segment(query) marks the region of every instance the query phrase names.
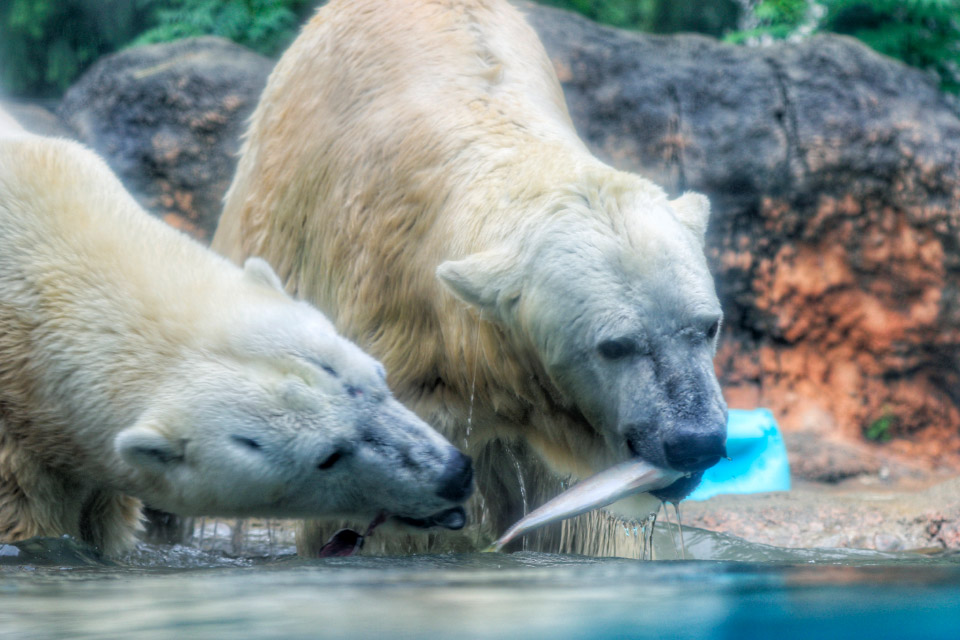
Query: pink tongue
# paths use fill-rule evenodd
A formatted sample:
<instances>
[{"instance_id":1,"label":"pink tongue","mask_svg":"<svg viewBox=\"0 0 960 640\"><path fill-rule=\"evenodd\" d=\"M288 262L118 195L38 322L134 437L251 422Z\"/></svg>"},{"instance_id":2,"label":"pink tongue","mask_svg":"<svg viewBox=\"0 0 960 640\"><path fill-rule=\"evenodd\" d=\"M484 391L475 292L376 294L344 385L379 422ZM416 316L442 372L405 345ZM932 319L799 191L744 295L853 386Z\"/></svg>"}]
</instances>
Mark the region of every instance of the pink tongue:
<instances>
[{"instance_id":1,"label":"pink tongue","mask_svg":"<svg viewBox=\"0 0 960 640\"><path fill-rule=\"evenodd\" d=\"M371 536L375 528L384 522L387 514L380 513L369 524L364 536L354 530L347 528L336 531L319 551L319 557L347 557L356 554L363 546L366 537Z\"/></svg>"}]
</instances>

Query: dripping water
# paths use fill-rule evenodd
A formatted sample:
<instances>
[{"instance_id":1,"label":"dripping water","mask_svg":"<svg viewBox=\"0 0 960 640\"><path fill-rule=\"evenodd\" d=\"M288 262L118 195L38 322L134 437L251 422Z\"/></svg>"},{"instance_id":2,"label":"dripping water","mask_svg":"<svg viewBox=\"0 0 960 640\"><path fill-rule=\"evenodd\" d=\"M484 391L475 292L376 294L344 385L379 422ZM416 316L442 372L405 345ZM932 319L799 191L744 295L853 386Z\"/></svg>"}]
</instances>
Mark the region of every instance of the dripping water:
<instances>
[{"instance_id":1,"label":"dripping water","mask_svg":"<svg viewBox=\"0 0 960 640\"><path fill-rule=\"evenodd\" d=\"M470 398L465 440L465 449L468 444L472 428L472 419L475 397L475 393L478 365L479 357L479 353L480 336L482 320L482 309L478 315L478 319L473 356L474 359Z\"/></svg>"},{"instance_id":2,"label":"dripping water","mask_svg":"<svg viewBox=\"0 0 960 640\"><path fill-rule=\"evenodd\" d=\"M642 555L643 559L652 561L655 560L654 546L653 542L655 526L659 510L649 514L645 519L644 530L645 537L642 550Z\"/></svg>"},{"instance_id":3,"label":"dripping water","mask_svg":"<svg viewBox=\"0 0 960 640\"><path fill-rule=\"evenodd\" d=\"M469 452L469 442L472 431L472 419L475 402L476 385L480 355L480 336L482 325L482 309L478 314L473 355L474 360L473 365L467 423L463 443L464 452ZM489 514L484 496L478 489L475 493L478 504L479 512L476 529L478 547L481 543L481 538L483 534L483 524L489 520Z\"/></svg>"},{"instance_id":4,"label":"dripping water","mask_svg":"<svg viewBox=\"0 0 960 640\"><path fill-rule=\"evenodd\" d=\"M205 530L206 518L201 516L199 526L199 534L197 542L197 548L202 550L203 546L204 532Z\"/></svg>"},{"instance_id":5,"label":"dripping water","mask_svg":"<svg viewBox=\"0 0 960 640\"><path fill-rule=\"evenodd\" d=\"M487 522L490 516L487 510L485 499L482 492L479 489L475 491L476 500L478 501L479 517L477 521L476 532L476 544L479 549L482 545L483 529L482 524Z\"/></svg>"},{"instance_id":6,"label":"dripping water","mask_svg":"<svg viewBox=\"0 0 960 640\"><path fill-rule=\"evenodd\" d=\"M528 510L527 494L521 465L513 449L508 446L504 448L515 469L521 498L524 518L527 514ZM524 536L522 540L522 550L527 551L527 541L528 537Z\"/></svg>"},{"instance_id":7,"label":"dripping water","mask_svg":"<svg viewBox=\"0 0 960 640\"><path fill-rule=\"evenodd\" d=\"M676 559L680 559L680 546L677 541L676 532L673 527L670 518L669 508L666 502L662 501L658 510L663 509L667 528L669 530L674 547Z\"/></svg>"},{"instance_id":8,"label":"dripping water","mask_svg":"<svg viewBox=\"0 0 960 640\"><path fill-rule=\"evenodd\" d=\"M512 449L508 448L506 450L511 460L517 475L518 485L522 501L523 511L523 516L527 515L528 511L527 494L521 466L517 457Z\"/></svg>"},{"instance_id":9,"label":"dripping water","mask_svg":"<svg viewBox=\"0 0 960 640\"><path fill-rule=\"evenodd\" d=\"M681 559L685 559L686 554L680 513L679 502L672 502L673 507L676 515L678 534L679 534L680 544Z\"/></svg>"},{"instance_id":10,"label":"dripping water","mask_svg":"<svg viewBox=\"0 0 960 640\"><path fill-rule=\"evenodd\" d=\"M271 557L276 556L275 542L274 523L274 519L267 519L266 524L267 535L268 541L268 552Z\"/></svg>"},{"instance_id":11,"label":"dripping water","mask_svg":"<svg viewBox=\"0 0 960 640\"><path fill-rule=\"evenodd\" d=\"M640 560L647 560L647 529L646 518L641 523L639 528L640 532L641 547L640 552Z\"/></svg>"},{"instance_id":12,"label":"dripping water","mask_svg":"<svg viewBox=\"0 0 960 640\"><path fill-rule=\"evenodd\" d=\"M211 550L215 550L218 545L218 540L220 527L219 526L219 518L215 518L213 522L213 528L211 538Z\"/></svg>"}]
</instances>

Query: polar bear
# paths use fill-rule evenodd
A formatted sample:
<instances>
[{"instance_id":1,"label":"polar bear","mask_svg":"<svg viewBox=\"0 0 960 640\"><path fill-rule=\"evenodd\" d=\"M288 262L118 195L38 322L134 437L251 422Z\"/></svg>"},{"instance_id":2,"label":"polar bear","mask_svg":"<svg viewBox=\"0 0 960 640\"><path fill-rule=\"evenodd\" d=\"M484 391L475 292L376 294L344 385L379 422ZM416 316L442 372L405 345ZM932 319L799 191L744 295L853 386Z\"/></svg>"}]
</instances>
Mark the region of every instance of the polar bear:
<instances>
[{"instance_id":1,"label":"polar bear","mask_svg":"<svg viewBox=\"0 0 960 640\"><path fill-rule=\"evenodd\" d=\"M0 542L70 533L112 556L130 547L138 525L140 501L175 514L284 517L351 516L374 519L390 514L415 526L462 527L464 501L471 489L471 462L390 395L382 365L336 333L330 322L313 307L289 298L266 262L252 257L241 269L143 212L97 155L74 142L30 136L4 118L0 139Z\"/></svg>"},{"instance_id":2,"label":"polar bear","mask_svg":"<svg viewBox=\"0 0 960 640\"><path fill-rule=\"evenodd\" d=\"M705 196L689 192L671 201L660 187L637 175L616 171L591 155L574 130L552 65L538 38L515 8L500 0L332 0L308 23L273 71L252 120L212 247L235 261L259 254L273 265L289 291L318 305L341 331L384 362L397 397L476 459L478 482L475 511L489 528L477 537L498 533L536 501L555 495L567 477L583 477L633 456L692 475L658 497L679 500L697 484L700 473L725 455L726 408L712 364L722 313L702 247L710 206ZM660 503L643 495L619 507L632 517L644 516ZM559 547L587 553L603 552L599 546L566 540ZM541 548L557 549L555 538Z\"/></svg>"}]
</instances>

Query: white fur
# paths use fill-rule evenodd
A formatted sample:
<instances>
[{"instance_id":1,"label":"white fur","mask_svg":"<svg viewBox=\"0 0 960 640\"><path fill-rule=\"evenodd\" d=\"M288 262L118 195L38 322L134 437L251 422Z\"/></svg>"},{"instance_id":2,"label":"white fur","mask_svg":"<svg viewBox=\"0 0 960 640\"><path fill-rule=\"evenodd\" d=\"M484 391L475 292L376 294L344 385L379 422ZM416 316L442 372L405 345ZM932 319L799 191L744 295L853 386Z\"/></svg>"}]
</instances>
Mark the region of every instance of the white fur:
<instances>
[{"instance_id":1,"label":"white fur","mask_svg":"<svg viewBox=\"0 0 960 640\"><path fill-rule=\"evenodd\" d=\"M288 297L267 262L251 257L242 270L143 212L97 155L74 142L23 135L0 140L0 542L36 535L74 534L112 553L128 546L136 526L138 504L121 496L135 496L155 507L183 515L356 516L371 518L380 511L421 519L454 504L437 496L438 481L454 448L390 396L382 366L336 332L320 311ZM343 455L328 470L318 466L336 452Z\"/></svg>"},{"instance_id":2,"label":"white fur","mask_svg":"<svg viewBox=\"0 0 960 640\"><path fill-rule=\"evenodd\" d=\"M725 407L711 366L720 307L702 249L709 208L703 195L687 194L670 202L664 190L643 177L612 169L590 154L571 123L553 67L535 33L508 2L492 0L332 0L319 11L275 67L254 116L212 247L238 262L252 254L270 259L286 287L328 312L338 328L384 362L398 397L478 459L478 487L485 501L475 510L501 532L529 501L553 497L565 475L589 475L637 453L663 466L663 438L692 428L723 429ZM598 350L602 342L622 338L638 346L627 361L606 361Z\"/></svg>"}]
</instances>

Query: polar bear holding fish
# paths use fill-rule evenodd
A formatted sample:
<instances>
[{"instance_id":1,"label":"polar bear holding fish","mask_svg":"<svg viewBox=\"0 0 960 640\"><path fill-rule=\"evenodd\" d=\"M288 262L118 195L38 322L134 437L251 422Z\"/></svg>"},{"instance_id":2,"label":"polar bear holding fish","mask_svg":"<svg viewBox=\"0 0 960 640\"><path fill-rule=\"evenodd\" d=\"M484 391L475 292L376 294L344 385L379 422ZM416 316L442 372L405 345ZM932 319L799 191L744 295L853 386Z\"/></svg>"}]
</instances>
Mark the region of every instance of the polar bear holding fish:
<instances>
[{"instance_id":1,"label":"polar bear holding fish","mask_svg":"<svg viewBox=\"0 0 960 640\"><path fill-rule=\"evenodd\" d=\"M559 492L565 478L587 476L630 459L691 475L664 490L659 496L679 500L695 486L701 472L725 454L726 408L712 365L722 313L702 249L710 208L704 196L690 192L674 199L645 178L613 169L592 156L575 133L552 65L537 37L516 9L501 0L333 0L319 11L275 67L253 118L212 247L237 262L256 254L272 263L288 290L320 306L340 330L385 363L396 396L477 460L479 494L473 506L488 528L479 537L497 534L532 505ZM647 495L625 508L640 517L659 504ZM305 547L314 548L320 536L308 530ZM430 548L463 548L449 539ZM421 548L400 540L391 550ZM568 544L563 547L589 553L599 551Z\"/></svg>"},{"instance_id":2,"label":"polar bear holding fish","mask_svg":"<svg viewBox=\"0 0 960 640\"><path fill-rule=\"evenodd\" d=\"M290 299L267 264L253 257L240 269L142 211L99 157L77 143L30 135L0 111L0 543L36 536L73 535L110 555L129 549L138 525L141 500L177 514L288 517L348 516L379 521L390 515L416 527L462 528L465 515L459 504L471 493L471 462L390 395L382 365L336 333L328 319L309 305Z\"/></svg>"}]
</instances>

